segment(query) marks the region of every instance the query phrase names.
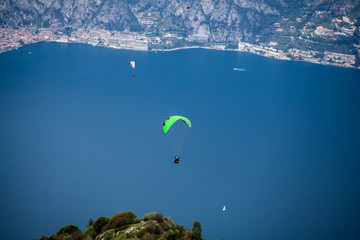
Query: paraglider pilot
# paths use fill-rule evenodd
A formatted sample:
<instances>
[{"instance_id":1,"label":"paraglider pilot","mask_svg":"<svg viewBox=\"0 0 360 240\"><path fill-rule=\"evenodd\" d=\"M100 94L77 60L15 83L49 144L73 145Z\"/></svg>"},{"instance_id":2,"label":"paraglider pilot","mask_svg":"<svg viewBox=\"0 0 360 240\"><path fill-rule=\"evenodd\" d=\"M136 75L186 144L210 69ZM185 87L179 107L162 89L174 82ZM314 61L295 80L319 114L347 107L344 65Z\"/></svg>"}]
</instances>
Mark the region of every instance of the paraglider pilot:
<instances>
[{"instance_id":1,"label":"paraglider pilot","mask_svg":"<svg viewBox=\"0 0 360 240\"><path fill-rule=\"evenodd\" d=\"M176 164L180 163L179 162L179 156L176 156L174 162Z\"/></svg>"}]
</instances>

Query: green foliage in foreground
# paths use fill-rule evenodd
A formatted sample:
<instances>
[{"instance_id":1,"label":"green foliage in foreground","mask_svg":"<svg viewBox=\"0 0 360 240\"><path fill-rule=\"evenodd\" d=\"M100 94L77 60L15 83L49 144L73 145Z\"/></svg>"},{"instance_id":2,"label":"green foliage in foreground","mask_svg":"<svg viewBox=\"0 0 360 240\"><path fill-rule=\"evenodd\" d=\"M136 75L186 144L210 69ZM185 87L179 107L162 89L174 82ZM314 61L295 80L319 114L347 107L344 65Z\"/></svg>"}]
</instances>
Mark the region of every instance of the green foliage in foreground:
<instances>
[{"instance_id":1,"label":"green foliage in foreground","mask_svg":"<svg viewBox=\"0 0 360 240\"><path fill-rule=\"evenodd\" d=\"M164 217L163 215L155 212L147 213L143 218L137 219L135 214L130 211L120 212L109 218L102 216L95 221L91 219L89 221L87 227L83 233L76 225L68 225L60 229L57 233L47 237L43 235L39 240L119 240L123 240L127 239L132 240L157 240L155 239L164 240L203 240L202 235L201 237L202 231L201 225L198 221L194 221L192 232L191 232L182 225L177 225L169 218Z\"/></svg>"},{"instance_id":2,"label":"green foliage in foreground","mask_svg":"<svg viewBox=\"0 0 360 240\"><path fill-rule=\"evenodd\" d=\"M201 224L197 221L194 221L193 226L191 237L191 240L202 240L201 234L202 232Z\"/></svg>"},{"instance_id":3,"label":"green foliage in foreground","mask_svg":"<svg viewBox=\"0 0 360 240\"><path fill-rule=\"evenodd\" d=\"M80 230L77 226L73 225L68 225L62 228L56 233L57 235L66 234L71 234L75 232L80 232Z\"/></svg>"},{"instance_id":4,"label":"green foliage in foreground","mask_svg":"<svg viewBox=\"0 0 360 240\"><path fill-rule=\"evenodd\" d=\"M102 216L98 218L93 225L93 228L96 233L101 233L102 228L106 225L108 224L109 220L109 219L103 216Z\"/></svg>"}]
</instances>

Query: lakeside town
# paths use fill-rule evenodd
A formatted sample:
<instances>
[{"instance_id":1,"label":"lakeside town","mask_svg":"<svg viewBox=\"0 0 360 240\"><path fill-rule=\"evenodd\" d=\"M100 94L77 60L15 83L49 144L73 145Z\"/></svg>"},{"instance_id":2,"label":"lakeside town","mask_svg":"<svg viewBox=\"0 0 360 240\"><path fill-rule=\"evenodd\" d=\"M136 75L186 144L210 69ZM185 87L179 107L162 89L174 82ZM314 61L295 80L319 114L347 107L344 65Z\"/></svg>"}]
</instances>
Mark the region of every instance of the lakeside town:
<instances>
[{"instance_id":1,"label":"lakeside town","mask_svg":"<svg viewBox=\"0 0 360 240\"><path fill-rule=\"evenodd\" d=\"M164 33L160 36L151 37L144 33L140 33L127 31L112 31L97 29L87 29L83 28L73 29L71 27L65 28L55 24L45 28L39 28L36 26L31 26L15 28L0 28L0 53L16 49L25 45L40 42L80 43L98 46L119 49L123 49L149 51L165 51L195 47L201 47L209 49L241 51L253 53L273 58L287 60L300 60L314 63L341 66L342 67L356 68L360 69L356 64L356 55L346 54L328 51L305 50L293 48L282 50L276 47L279 43L272 41L265 43L251 43L239 41L236 47L228 48L225 44L197 42L190 38L186 38L179 36L175 33ZM315 29L315 34L326 36L332 36L332 32L324 27L320 26ZM360 53L360 45L354 45L357 49ZM275 27L279 28L280 24L274 24ZM71 32L66 30L71 28Z\"/></svg>"}]
</instances>

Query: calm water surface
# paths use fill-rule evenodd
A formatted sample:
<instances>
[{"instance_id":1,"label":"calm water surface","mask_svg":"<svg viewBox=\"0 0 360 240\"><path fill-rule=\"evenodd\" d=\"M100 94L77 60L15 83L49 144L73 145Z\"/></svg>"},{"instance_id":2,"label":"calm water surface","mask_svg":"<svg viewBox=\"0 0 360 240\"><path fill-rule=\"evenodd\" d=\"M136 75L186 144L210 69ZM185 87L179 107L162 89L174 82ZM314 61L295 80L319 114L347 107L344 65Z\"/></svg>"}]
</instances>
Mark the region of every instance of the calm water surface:
<instances>
[{"instance_id":1,"label":"calm water surface","mask_svg":"<svg viewBox=\"0 0 360 240\"><path fill-rule=\"evenodd\" d=\"M63 225L74 224L84 230L90 217L95 219L102 215L109 217L119 211L132 210L139 218L150 211L157 211L190 229L194 220L202 222L203 237L214 239L360 239L360 233L360 71L356 70L297 62L281 61L242 53L194 49L162 53L117 50L74 44L41 43L0 54L0 234L2 239L30 239L54 233ZM160 129L165 118L175 114L184 115L191 119L193 127L187 134L179 165L174 165L171 145ZM130 60L136 60L135 79L132 75ZM233 67L247 69L234 72ZM222 212L223 204L227 206L227 212Z\"/></svg>"}]
</instances>

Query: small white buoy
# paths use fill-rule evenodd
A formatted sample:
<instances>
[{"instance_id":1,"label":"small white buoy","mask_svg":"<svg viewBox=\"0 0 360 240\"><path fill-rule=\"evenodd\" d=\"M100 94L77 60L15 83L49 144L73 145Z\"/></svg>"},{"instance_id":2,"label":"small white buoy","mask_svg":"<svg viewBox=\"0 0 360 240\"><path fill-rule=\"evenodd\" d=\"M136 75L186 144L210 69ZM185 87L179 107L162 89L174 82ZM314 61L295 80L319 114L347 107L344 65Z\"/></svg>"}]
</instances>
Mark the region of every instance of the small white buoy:
<instances>
[{"instance_id":1,"label":"small white buoy","mask_svg":"<svg viewBox=\"0 0 360 240\"><path fill-rule=\"evenodd\" d=\"M226 210L226 208L224 204L223 211L224 213Z\"/></svg>"}]
</instances>

